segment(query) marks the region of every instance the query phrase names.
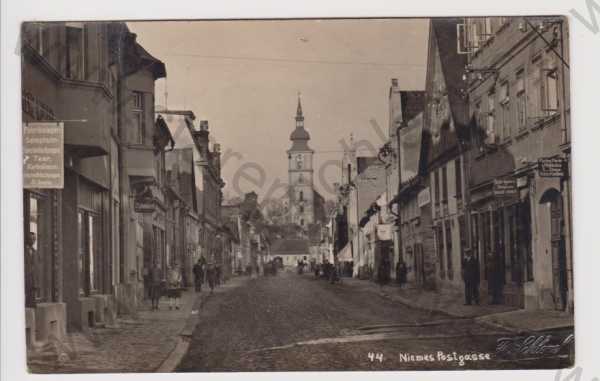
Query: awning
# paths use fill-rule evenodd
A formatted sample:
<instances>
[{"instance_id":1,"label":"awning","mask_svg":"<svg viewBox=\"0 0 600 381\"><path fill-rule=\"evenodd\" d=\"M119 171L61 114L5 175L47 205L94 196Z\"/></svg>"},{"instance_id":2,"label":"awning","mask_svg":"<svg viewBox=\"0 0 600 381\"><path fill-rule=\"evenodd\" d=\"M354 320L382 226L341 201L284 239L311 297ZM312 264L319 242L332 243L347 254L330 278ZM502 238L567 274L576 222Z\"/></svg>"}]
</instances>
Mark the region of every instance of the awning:
<instances>
[{"instance_id":1,"label":"awning","mask_svg":"<svg viewBox=\"0 0 600 381\"><path fill-rule=\"evenodd\" d=\"M348 243L339 253L338 251L337 257L338 261L344 261L346 262L353 261L352 252L350 243Z\"/></svg>"}]
</instances>

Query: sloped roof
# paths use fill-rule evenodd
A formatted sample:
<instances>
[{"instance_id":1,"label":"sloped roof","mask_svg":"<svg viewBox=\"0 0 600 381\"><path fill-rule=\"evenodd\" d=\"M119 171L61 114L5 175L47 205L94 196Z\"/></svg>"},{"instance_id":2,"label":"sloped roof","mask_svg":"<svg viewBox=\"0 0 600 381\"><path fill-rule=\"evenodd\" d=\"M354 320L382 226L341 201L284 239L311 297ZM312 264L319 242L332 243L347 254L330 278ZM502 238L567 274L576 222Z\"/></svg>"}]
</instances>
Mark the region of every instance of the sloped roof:
<instances>
[{"instance_id":1,"label":"sloped roof","mask_svg":"<svg viewBox=\"0 0 600 381\"><path fill-rule=\"evenodd\" d=\"M273 255L298 255L309 254L309 241L305 239L282 239L275 242L272 247L271 251Z\"/></svg>"},{"instance_id":2,"label":"sloped roof","mask_svg":"<svg viewBox=\"0 0 600 381\"><path fill-rule=\"evenodd\" d=\"M462 76L464 69L467 64L467 56L463 54L458 54L456 45L457 37L457 24L462 23L461 19L455 18L445 18L435 19L431 20L433 32L433 37L437 39L437 47L439 51L441 66L445 79L451 111L450 110L456 124L465 125L468 123L468 104L461 96L461 91L464 87L464 83Z\"/></svg>"}]
</instances>

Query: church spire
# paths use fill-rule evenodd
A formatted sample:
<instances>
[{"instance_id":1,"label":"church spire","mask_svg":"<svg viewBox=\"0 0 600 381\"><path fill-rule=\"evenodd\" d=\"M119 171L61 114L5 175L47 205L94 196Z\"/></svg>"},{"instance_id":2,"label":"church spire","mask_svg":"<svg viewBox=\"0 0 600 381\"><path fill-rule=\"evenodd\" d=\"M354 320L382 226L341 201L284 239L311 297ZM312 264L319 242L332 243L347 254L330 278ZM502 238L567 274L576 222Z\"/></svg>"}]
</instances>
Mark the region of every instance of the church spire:
<instances>
[{"instance_id":1,"label":"church spire","mask_svg":"<svg viewBox=\"0 0 600 381\"><path fill-rule=\"evenodd\" d=\"M301 103L301 94L302 93L298 92L298 101L297 108L296 121L302 121L304 120Z\"/></svg>"}]
</instances>

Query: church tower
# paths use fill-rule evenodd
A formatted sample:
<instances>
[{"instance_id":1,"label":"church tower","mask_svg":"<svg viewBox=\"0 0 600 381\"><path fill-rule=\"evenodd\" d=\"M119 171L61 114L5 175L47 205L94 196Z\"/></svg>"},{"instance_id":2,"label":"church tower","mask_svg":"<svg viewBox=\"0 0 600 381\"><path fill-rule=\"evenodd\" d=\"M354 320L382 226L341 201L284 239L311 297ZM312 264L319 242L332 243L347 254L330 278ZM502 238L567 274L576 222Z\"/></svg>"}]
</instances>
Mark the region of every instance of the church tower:
<instances>
[{"instance_id":1,"label":"church tower","mask_svg":"<svg viewBox=\"0 0 600 381\"><path fill-rule=\"evenodd\" d=\"M314 151L307 145L311 135L304 129L304 118L301 104L300 95L298 95L298 101L297 110L295 118L296 124L295 128L290 137L292 144L291 148L287 151L288 157L289 193L288 192L289 202L290 222L305 227L314 222L314 203L313 180L313 157Z\"/></svg>"}]
</instances>

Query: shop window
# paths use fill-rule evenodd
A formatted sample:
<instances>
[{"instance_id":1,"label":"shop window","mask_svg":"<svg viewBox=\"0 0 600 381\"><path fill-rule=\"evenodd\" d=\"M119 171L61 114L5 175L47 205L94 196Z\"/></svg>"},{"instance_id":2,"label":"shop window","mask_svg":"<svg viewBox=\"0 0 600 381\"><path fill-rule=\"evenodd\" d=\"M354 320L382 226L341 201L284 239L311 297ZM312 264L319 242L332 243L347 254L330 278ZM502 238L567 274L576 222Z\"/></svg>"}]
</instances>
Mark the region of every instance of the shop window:
<instances>
[{"instance_id":1,"label":"shop window","mask_svg":"<svg viewBox=\"0 0 600 381\"><path fill-rule=\"evenodd\" d=\"M518 255L524 263L525 281L534 281L533 268L533 257L531 247L531 218L529 201L527 200L518 204L516 221L517 227L517 247L519 251Z\"/></svg>"},{"instance_id":2,"label":"shop window","mask_svg":"<svg viewBox=\"0 0 600 381\"><path fill-rule=\"evenodd\" d=\"M513 205L506 209L507 219L507 234L508 264L512 282L520 283L523 281L522 276L522 264L517 252L519 250L516 238L517 218L516 212L517 206Z\"/></svg>"},{"instance_id":3,"label":"shop window","mask_svg":"<svg viewBox=\"0 0 600 381\"><path fill-rule=\"evenodd\" d=\"M436 210L438 206L439 208L440 198L440 192L439 188L440 186L439 171L435 170L434 171L433 170L434 174L433 180L434 184L434 191Z\"/></svg>"},{"instance_id":4,"label":"shop window","mask_svg":"<svg viewBox=\"0 0 600 381\"><path fill-rule=\"evenodd\" d=\"M482 236L482 251L481 255L483 259L483 265L487 270L488 266L487 259L489 254L492 252L491 233L491 220L489 212L485 212L481 214ZM487 275L487 271L485 271L484 276L486 280L488 279Z\"/></svg>"},{"instance_id":5,"label":"shop window","mask_svg":"<svg viewBox=\"0 0 600 381\"><path fill-rule=\"evenodd\" d=\"M436 242L436 246L439 266L440 275L441 279L445 279L444 255L444 245L443 232L441 224L438 224L435 229Z\"/></svg>"},{"instance_id":6,"label":"shop window","mask_svg":"<svg viewBox=\"0 0 600 381\"><path fill-rule=\"evenodd\" d=\"M453 279L453 271L452 248L452 236L451 227L449 221L447 221L445 225L446 253L447 259L446 263L447 267L448 279L451 280Z\"/></svg>"},{"instance_id":7,"label":"shop window","mask_svg":"<svg viewBox=\"0 0 600 381\"><path fill-rule=\"evenodd\" d=\"M447 203L448 197L448 189L447 172L447 168L445 165L441 168L442 184L442 203Z\"/></svg>"},{"instance_id":8,"label":"shop window","mask_svg":"<svg viewBox=\"0 0 600 381\"><path fill-rule=\"evenodd\" d=\"M479 247L479 240L480 236L479 231L479 227L480 215L478 214L473 214L471 217L471 240L472 238L471 247L472 253L474 257L478 259L480 258Z\"/></svg>"},{"instance_id":9,"label":"shop window","mask_svg":"<svg viewBox=\"0 0 600 381\"><path fill-rule=\"evenodd\" d=\"M79 290L81 295L88 295L97 291L100 284L100 275L99 266L100 262L98 257L100 253L99 247L100 243L100 235L101 229L99 216L93 212L79 209L78 214L79 250L79 261L78 261L80 277L79 282Z\"/></svg>"},{"instance_id":10,"label":"shop window","mask_svg":"<svg viewBox=\"0 0 600 381\"><path fill-rule=\"evenodd\" d=\"M28 274L29 278L33 280L33 286L32 295L34 301L39 302L50 300L52 297L52 290L51 279L52 281L51 255L49 243L48 239L50 231L50 226L49 222L50 212L47 198L45 194L26 191L25 208L29 211L25 213L26 220L26 237L33 251L33 256L29 258L30 262L25 270Z\"/></svg>"},{"instance_id":11,"label":"shop window","mask_svg":"<svg viewBox=\"0 0 600 381\"><path fill-rule=\"evenodd\" d=\"M459 217L458 215L458 225L460 241L459 252L461 253L461 257L465 247L467 247L467 233L465 223L465 217L464 215L460 215Z\"/></svg>"},{"instance_id":12,"label":"shop window","mask_svg":"<svg viewBox=\"0 0 600 381\"><path fill-rule=\"evenodd\" d=\"M496 259L496 264L497 268L495 270L501 274L501 278L503 283L505 282L505 255L504 232L504 216L503 209L499 208L492 213L493 218L494 244L494 255Z\"/></svg>"},{"instance_id":13,"label":"shop window","mask_svg":"<svg viewBox=\"0 0 600 381\"><path fill-rule=\"evenodd\" d=\"M85 80L86 51L84 23L66 23L66 45L67 49L66 70L66 75L68 79Z\"/></svg>"}]
</instances>

